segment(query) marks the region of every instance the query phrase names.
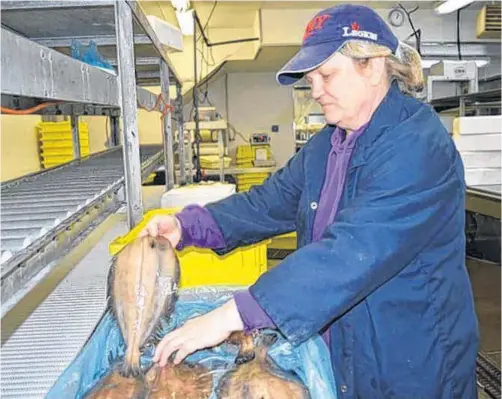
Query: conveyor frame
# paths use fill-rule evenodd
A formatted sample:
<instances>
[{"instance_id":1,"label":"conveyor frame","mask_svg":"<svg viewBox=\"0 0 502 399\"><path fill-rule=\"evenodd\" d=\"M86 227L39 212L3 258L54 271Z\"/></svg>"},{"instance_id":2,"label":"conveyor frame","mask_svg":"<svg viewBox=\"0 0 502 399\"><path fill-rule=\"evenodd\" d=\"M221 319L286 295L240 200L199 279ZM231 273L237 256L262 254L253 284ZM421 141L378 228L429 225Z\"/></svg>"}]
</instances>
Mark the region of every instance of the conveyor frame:
<instances>
[{"instance_id":1,"label":"conveyor frame","mask_svg":"<svg viewBox=\"0 0 502 399\"><path fill-rule=\"evenodd\" d=\"M32 278L48 265L58 259L89 234L95 226L120 207L124 198L124 178L120 172L122 150L115 148L42 172L8 182L2 186L2 197L9 199L2 204L2 214L11 207L19 208L21 200L27 201L27 205L41 201L53 183L67 187L66 195L72 197L72 179L78 178L91 181L84 193L77 183L76 187L80 201L76 201L81 207L26 247L14 253L12 257L3 262L1 267L2 315L17 300L16 293L20 292ZM163 152L161 146L147 146L142 148L147 151L142 164L141 181L145 180L163 161ZM107 156L112 161L108 165L109 169L104 168L105 164L98 165L100 174L106 178L93 186L93 179L82 174L82 168L94 161L106 160ZM24 208L26 213L29 220L34 209ZM57 209L57 201L49 201ZM2 235L7 228L2 224ZM64 202L61 207L65 211ZM5 301L9 301L6 307Z\"/></svg>"}]
</instances>

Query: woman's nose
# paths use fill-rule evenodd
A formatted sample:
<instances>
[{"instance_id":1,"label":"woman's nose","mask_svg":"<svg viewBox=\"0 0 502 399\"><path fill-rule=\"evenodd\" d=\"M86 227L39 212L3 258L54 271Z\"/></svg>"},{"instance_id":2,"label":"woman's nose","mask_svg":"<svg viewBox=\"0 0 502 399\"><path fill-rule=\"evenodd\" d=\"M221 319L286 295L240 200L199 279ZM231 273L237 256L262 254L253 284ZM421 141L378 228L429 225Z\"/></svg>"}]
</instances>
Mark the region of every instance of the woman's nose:
<instances>
[{"instance_id":1,"label":"woman's nose","mask_svg":"<svg viewBox=\"0 0 502 399\"><path fill-rule=\"evenodd\" d=\"M314 100L318 101L322 95L323 93L322 85L317 82L312 82L311 85L311 94Z\"/></svg>"}]
</instances>

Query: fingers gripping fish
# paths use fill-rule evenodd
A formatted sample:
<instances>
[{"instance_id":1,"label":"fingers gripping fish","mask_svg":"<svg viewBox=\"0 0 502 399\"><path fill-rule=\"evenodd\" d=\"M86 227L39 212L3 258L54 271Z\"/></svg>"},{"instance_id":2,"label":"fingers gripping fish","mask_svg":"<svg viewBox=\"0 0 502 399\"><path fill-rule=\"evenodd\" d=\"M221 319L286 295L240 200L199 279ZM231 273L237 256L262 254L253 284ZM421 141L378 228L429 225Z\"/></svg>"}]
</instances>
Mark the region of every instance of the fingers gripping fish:
<instances>
[{"instance_id":1,"label":"fingers gripping fish","mask_svg":"<svg viewBox=\"0 0 502 399\"><path fill-rule=\"evenodd\" d=\"M147 343L154 344L157 339L160 318L168 316L173 312L176 300L180 274L179 261L173 248L167 239L147 236L138 238L125 247L116 257L112 265L108 281L111 306L122 333L126 347L126 353L120 373L125 377L144 375L140 365L141 352Z\"/></svg>"}]
</instances>

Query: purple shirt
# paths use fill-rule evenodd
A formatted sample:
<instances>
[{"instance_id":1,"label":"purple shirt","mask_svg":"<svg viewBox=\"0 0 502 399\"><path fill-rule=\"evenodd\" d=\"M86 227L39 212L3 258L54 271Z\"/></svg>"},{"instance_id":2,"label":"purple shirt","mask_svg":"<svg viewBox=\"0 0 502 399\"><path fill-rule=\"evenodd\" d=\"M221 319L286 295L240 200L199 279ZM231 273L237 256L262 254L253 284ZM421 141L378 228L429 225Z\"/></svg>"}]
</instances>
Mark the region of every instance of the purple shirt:
<instances>
[{"instance_id":1,"label":"purple shirt","mask_svg":"<svg viewBox=\"0 0 502 399\"><path fill-rule=\"evenodd\" d=\"M331 139L332 147L327 160L326 178L322 189L313 227L313 242L321 239L326 227L332 223L336 215L343 190L348 166L357 138L365 131L367 124L346 137L345 131L339 128L334 129ZM182 241L176 248L180 249L185 246L194 245L199 247L216 249L225 247L223 234L208 211L201 207L195 206L190 206L183 209L177 216L182 227ZM262 328L276 328L275 324L252 296L249 291L245 290L234 294L234 298L247 333ZM329 345L329 329L322 336Z\"/></svg>"}]
</instances>

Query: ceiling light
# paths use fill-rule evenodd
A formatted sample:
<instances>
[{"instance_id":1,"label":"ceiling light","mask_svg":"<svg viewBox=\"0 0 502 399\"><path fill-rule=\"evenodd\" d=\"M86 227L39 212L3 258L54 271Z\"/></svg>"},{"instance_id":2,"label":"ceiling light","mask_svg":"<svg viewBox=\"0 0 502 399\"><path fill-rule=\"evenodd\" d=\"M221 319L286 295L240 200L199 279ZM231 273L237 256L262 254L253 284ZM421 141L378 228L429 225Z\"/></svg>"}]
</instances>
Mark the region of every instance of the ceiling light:
<instances>
[{"instance_id":1,"label":"ceiling light","mask_svg":"<svg viewBox=\"0 0 502 399\"><path fill-rule=\"evenodd\" d=\"M176 16L178 23L178 24L183 35L189 36L193 36L194 34L194 16L193 14L194 10L189 10L185 11L176 11Z\"/></svg>"},{"instance_id":2,"label":"ceiling light","mask_svg":"<svg viewBox=\"0 0 502 399\"><path fill-rule=\"evenodd\" d=\"M448 14L458 10L468 5L473 2L475 1L473 0L447 0L435 8L435 11L439 14Z\"/></svg>"},{"instance_id":3,"label":"ceiling light","mask_svg":"<svg viewBox=\"0 0 502 399\"><path fill-rule=\"evenodd\" d=\"M178 11L183 12L188 10L190 4L189 0L171 0L171 3L174 8Z\"/></svg>"}]
</instances>

